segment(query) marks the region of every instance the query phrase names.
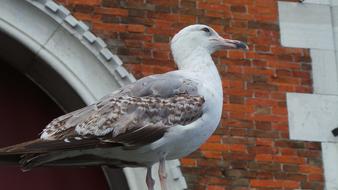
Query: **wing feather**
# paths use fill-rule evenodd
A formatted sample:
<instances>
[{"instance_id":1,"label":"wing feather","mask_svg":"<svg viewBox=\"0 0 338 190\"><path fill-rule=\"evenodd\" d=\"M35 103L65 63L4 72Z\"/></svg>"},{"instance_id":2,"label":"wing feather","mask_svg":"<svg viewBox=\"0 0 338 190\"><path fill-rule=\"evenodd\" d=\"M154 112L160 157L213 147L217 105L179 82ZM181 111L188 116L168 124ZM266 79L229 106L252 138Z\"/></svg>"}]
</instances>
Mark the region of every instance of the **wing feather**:
<instances>
[{"instance_id":1,"label":"wing feather","mask_svg":"<svg viewBox=\"0 0 338 190\"><path fill-rule=\"evenodd\" d=\"M104 106L97 109L88 117L83 118L83 120L70 128L52 133L48 135L50 139L57 140L70 141L70 143L74 141L81 141L81 139L90 139L94 138L101 139L105 141L111 140L111 142L123 144L126 146L130 146L141 145L156 141L164 135L168 128L178 125L185 125L192 122L201 116L202 112L202 105L204 101L203 97L198 96L180 95L169 98L147 97L112 97L110 100L110 107Z\"/></svg>"}]
</instances>

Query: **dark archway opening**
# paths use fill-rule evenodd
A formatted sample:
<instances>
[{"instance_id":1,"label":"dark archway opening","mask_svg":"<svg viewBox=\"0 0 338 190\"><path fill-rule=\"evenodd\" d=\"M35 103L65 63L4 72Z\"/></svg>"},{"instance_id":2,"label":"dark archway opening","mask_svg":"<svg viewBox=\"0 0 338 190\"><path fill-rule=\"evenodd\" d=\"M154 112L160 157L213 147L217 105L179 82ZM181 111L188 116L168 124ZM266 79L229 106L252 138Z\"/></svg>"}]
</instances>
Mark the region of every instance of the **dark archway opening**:
<instances>
[{"instance_id":1,"label":"dark archway opening","mask_svg":"<svg viewBox=\"0 0 338 190\"><path fill-rule=\"evenodd\" d=\"M0 136L0 146L2 147L37 138L43 127L56 117L63 114L63 111L37 86L31 81L4 61L0 61L1 65L0 74L0 127L1 131ZM108 189L104 176L100 168L58 168L54 167L50 168L38 168L28 172L22 172L19 167L9 166L0 166L0 189L13 190L32 189L36 190L79 189L83 190L102 189Z\"/></svg>"}]
</instances>

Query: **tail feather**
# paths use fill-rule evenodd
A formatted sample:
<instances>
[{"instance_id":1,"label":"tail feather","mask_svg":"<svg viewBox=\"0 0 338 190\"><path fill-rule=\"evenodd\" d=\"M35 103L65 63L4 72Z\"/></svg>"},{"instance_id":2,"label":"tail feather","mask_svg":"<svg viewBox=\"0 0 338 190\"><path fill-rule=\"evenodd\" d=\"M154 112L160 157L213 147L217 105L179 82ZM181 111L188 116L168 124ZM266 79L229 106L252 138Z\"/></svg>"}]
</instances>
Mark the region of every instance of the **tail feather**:
<instances>
[{"instance_id":1,"label":"tail feather","mask_svg":"<svg viewBox=\"0 0 338 190\"><path fill-rule=\"evenodd\" d=\"M39 149L35 149L34 147L30 147L35 144L38 144L43 141L41 139L37 139L35 140L29 141L22 143L6 147L0 149L0 157L3 155L13 155L22 154L35 153L39 153L43 150Z\"/></svg>"},{"instance_id":2,"label":"tail feather","mask_svg":"<svg viewBox=\"0 0 338 190\"><path fill-rule=\"evenodd\" d=\"M32 169L33 167L37 167L53 161L58 159L62 159L67 152L72 152L67 150L63 151L61 149L64 143L63 141L48 141L40 139L29 141L14 145L6 147L0 149L0 165L20 165L24 171Z\"/></svg>"},{"instance_id":3,"label":"tail feather","mask_svg":"<svg viewBox=\"0 0 338 190\"><path fill-rule=\"evenodd\" d=\"M95 139L90 139L77 142L67 143L64 141L59 140L53 141L48 141L40 139L34 140L11 146L2 148L0 150L0 165L20 165L23 169L25 171L29 170L35 167L44 166L79 166L83 167L88 166L98 166L105 165L118 168L127 166L131 167L135 167L140 166L138 163L134 163L116 159L109 159L94 155L87 152L87 154L82 150L86 149L97 148L97 146L93 146L97 140ZM99 148L108 147L112 147L111 144L100 144ZM117 144L113 144L114 146L119 145Z\"/></svg>"},{"instance_id":4,"label":"tail feather","mask_svg":"<svg viewBox=\"0 0 338 190\"><path fill-rule=\"evenodd\" d=\"M34 151L26 148L26 147L39 141L41 140L39 139L35 140L26 142L11 146L5 147L0 149L0 165L19 165L20 163L20 161L26 154L35 152L38 153L38 151Z\"/></svg>"}]
</instances>

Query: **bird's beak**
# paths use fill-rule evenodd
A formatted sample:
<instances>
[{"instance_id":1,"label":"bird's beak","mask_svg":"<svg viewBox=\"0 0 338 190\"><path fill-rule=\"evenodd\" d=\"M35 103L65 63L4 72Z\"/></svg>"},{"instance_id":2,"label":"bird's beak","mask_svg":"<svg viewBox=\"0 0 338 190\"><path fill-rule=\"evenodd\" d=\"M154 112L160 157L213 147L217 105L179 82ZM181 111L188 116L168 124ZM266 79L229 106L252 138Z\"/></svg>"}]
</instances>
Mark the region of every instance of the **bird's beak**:
<instances>
[{"instance_id":1,"label":"bird's beak","mask_svg":"<svg viewBox=\"0 0 338 190\"><path fill-rule=\"evenodd\" d=\"M221 45L223 49L238 49L249 50L249 48L247 44L243 42L236 40L225 39L219 36L216 40L217 40L220 45Z\"/></svg>"}]
</instances>

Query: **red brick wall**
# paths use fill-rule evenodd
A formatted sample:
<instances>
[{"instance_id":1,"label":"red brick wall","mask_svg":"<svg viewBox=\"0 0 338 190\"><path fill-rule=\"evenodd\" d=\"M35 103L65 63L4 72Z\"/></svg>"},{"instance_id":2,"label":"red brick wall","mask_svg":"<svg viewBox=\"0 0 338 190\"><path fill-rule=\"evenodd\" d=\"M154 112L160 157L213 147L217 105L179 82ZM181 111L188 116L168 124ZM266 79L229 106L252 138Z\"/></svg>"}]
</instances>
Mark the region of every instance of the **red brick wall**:
<instances>
[{"instance_id":1,"label":"red brick wall","mask_svg":"<svg viewBox=\"0 0 338 190\"><path fill-rule=\"evenodd\" d=\"M201 23L210 25L224 37L246 41L250 47L250 51L246 52L237 51L219 52L213 56L223 80L224 96L223 116L221 124L213 136L197 151L185 158L181 159L184 173L188 182L189 189L206 189L211 190L238 189L323 189L323 174L320 144L289 140L286 104L286 92L312 92L311 69L309 51L305 49L285 48L280 46L280 36L278 22L277 1L271 0L120 0L58 0L68 7L77 18L87 21L97 35L101 37L109 44L109 48L123 60L127 68L138 78L152 74L166 72L175 68L169 49L168 43L171 37L182 27L195 23Z\"/></svg>"}]
</instances>

